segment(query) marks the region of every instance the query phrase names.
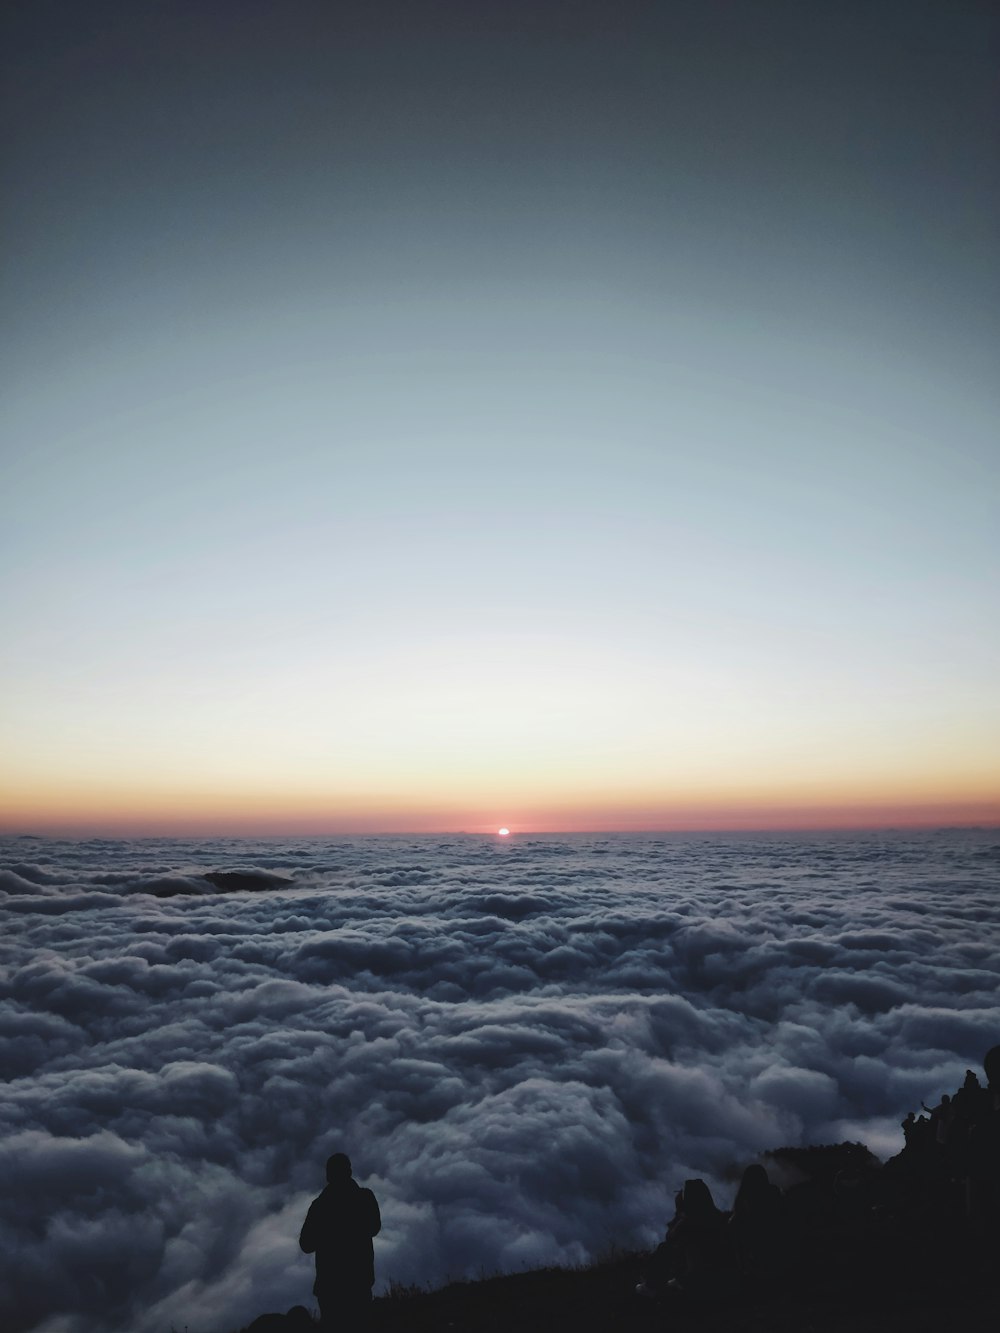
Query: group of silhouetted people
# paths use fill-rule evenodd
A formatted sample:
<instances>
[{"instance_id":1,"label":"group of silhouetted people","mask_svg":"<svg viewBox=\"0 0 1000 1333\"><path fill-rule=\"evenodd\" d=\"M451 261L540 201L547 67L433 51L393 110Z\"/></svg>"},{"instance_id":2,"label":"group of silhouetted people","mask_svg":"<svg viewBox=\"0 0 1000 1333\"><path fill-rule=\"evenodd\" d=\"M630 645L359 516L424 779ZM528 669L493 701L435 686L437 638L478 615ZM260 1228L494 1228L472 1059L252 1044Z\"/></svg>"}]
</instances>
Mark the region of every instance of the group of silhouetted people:
<instances>
[{"instance_id":1,"label":"group of silhouetted people","mask_svg":"<svg viewBox=\"0 0 1000 1333\"><path fill-rule=\"evenodd\" d=\"M673 1294L695 1299L717 1299L728 1294L739 1283L763 1283L779 1277L788 1263L791 1254L788 1212L783 1194L770 1181L763 1165L753 1163L744 1170L731 1213L722 1212L716 1205L708 1186L701 1178L689 1179L675 1197L675 1210L664 1239L651 1258L643 1293L657 1298Z\"/></svg>"},{"instance_id":2,"label":"group of silhouetted people","mask_svg":"<svg viewBox=\"0 0 1000 1333\"><path fill-rule=\"evenodd\" d=\"M890 1165L907 1181L914 1196L934 1199L974 1227L1000 1231L1000 1046L988 1053L985 1063L988 1085L983 1087L974 1071L967 1070L962 1086L952 1095L945 1094L933 1108L922 1104L924 1115L908 1114L902 1123L905 1143L903 1151Z\"/></svg>"},{"instance_id":3,"label":"group of silhouetted people","mask_svg":"<svg viewBox=\"0 0 1000 1333\"><path fill-rule=\"evenodd\" d=\"M718 1209L704 1180L689 1179L675 1197L675 1211L661 1244L653 1253L640 1292L660 1300L714 1301L739 1292L781 1291L801 1278L824 1280L835 1258L845 1281L923 1280L923 1267L975 1268L1000 1242L1000 1050L997 1046L986 1057L987 1086L969 1069L961 1087L918 1118L913 1112L903 1121L904 1149L883 1168L860 1143L777 1152L774 1159L788 1165L796 1181L785 1193L773 1185L761 1163L746 1167L730 1213Z\"/></svg>"}]
</instances>

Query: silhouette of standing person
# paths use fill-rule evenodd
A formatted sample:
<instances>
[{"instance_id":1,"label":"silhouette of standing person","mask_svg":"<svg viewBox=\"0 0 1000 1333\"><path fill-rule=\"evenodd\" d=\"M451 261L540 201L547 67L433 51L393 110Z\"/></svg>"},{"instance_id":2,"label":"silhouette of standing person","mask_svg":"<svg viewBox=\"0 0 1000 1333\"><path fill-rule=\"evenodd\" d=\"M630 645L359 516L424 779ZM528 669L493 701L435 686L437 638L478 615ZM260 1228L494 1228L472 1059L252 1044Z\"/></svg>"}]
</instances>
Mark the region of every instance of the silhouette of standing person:
<instances>
[{"instance_id":1,"label":"silhouette of standing person","mask_svg":"<svg viewBox=\"0 0 1000 1333\"><path fill-rule=\"evenodd\" d=\"M326 1164L327 1186L310 1206L299 1237L300 1248L307 1254L315 1254L316 1278L313 1290L320 1307L321 1327L330 1333L351 1333L364 1327L369 1317L374 1281L374 1255L372 1239L381 1229L380 1211L374 1193L353 1180L351 1160L342 1152L330 1157Z\"/></svg>"}]
</instances>

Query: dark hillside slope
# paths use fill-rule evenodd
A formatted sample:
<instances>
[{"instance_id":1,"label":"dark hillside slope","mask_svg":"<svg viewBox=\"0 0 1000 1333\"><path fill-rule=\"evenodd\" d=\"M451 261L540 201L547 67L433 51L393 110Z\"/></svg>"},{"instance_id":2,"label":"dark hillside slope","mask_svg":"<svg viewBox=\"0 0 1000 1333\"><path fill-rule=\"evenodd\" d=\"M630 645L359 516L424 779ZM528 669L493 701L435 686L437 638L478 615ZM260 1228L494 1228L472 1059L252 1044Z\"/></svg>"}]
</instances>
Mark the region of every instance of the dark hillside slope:
<instances>
[{"instance_id":1,"label":"dark hillside slope","mask_svg":"<svg viewBox=\"0 0 1000 1333\"><path fill-rule=\"evenodd\" d=\"M625 1256L581 1271L543 1270L456 1284L428 1294L406 1293L375 1300L370 1333L617 1333L773 1333L941 1333L960 1328L993 1328L997 1310L993 1267L978 1272L936 1265L934 1271L908 1277L898 1274L883 1281L853 1280L840 1269L849 1256L833 1254L827 1281L794 1282L785 1290L747 1292L715 1302L687 1305L682 1301L659 1304L635 1295L648 1255ZM279 1316L274 1322L254 1321L251 1333L291 1333L292 1325Z\"/></svg>"}]
</instances>

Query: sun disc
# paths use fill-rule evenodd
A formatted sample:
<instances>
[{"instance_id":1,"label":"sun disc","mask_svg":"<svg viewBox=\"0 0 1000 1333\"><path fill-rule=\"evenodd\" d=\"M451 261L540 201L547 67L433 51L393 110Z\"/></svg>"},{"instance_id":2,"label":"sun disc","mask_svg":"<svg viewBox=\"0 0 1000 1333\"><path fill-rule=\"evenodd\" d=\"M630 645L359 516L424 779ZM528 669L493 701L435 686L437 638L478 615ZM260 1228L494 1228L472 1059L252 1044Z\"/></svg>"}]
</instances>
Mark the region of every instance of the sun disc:
<instances>
[{"instance_id":1,"label":"sun disc","mask_svg":"<svg viewBox=\"0 0 1000 1333\"><path fill-rule=\"evenodd\" d=\"M510 835L510 831L507 827L502 827L498 829L498 836L505 837Z\"/></svg>"}]
</instances>

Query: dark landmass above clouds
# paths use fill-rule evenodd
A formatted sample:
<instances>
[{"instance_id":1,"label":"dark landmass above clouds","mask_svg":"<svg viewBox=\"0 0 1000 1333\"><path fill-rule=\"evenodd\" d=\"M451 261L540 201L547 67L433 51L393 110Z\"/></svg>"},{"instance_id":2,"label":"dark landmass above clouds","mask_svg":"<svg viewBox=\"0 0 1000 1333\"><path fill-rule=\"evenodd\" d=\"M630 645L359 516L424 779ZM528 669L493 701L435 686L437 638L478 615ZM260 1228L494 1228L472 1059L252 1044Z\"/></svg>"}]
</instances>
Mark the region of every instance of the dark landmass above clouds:
<instances>
[{"instance_id":1,"label":"dark landmass above clouds","mask_svg":"<svg viewBox=\"0 0 1000 1333\"><path fill-rule=\"evenodd\" d=\"M90 1333L109 1329L154 1333L192 1321L217 1330L308 1300L313 1277L295 1239L329 1152L344 1148L381 1202L385 1226L377 1242L378 1283L442 1282L483 1273L586 1263L612 1245L644 1250L659 1240L678 1183L702 1175L728 1205L740 1165L775 1146L862 1139L884 1158L900 1148L902 1115L953 1086L998 1038L998 840L987 832L948 835L513 839L508 845L480 838L211 843L6 841L0 874L0 1068L7 1079L0 1097L0 1305L15 1313L11 1333ZM218 892L205 875L229 872L289 878L265 891ZM203 890L161 899L156 886L189 879Z\"/></svg>"},{"instance_id":2,"label":"dark landmass above clouds","mask_svg":"<svg viewBox=\"0 0 1000 1333\"><path fill-rule=\"evenodd\" d=\"M292 881L290 877L257 870L228 870L206 872L202 877L216 889L223 892L258 892L291 885Z\"/></svg>"},{"instance_id":3,"label":"dark landmass above clouds","mask_svg":"<svg viewBox=\"0 0 1000 1333\"><path fill-rule=\"evenodd\" d=\"M161 899L189 894L260 892L293 886L293 877L255 868L206 871L199 873L187 871L166 872L145 880L113 875L106 882L112 886L122 886L132 893L146 893ZM0 893L29 893L38 891L48 884L57 887L60 882L41 866L29 863L16 863L0 872Z\"/></svg>"}]
</instances>

